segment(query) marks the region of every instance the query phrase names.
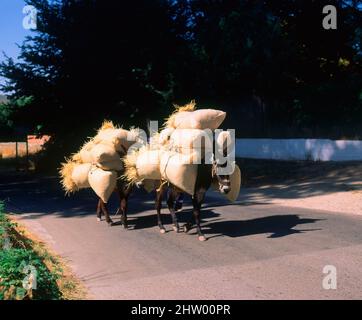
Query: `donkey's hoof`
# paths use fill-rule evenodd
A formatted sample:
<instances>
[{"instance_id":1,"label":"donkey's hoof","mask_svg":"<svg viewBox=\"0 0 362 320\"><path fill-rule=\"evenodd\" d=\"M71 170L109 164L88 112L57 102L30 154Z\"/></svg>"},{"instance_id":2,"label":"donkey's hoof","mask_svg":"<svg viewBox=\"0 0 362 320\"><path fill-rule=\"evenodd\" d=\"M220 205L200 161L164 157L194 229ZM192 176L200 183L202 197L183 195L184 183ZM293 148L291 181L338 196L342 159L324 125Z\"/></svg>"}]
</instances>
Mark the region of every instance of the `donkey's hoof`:
<instances>
[{"instance_id":1,"label":"donkey's hoof","mask_svg":"<svg viewBox=\"0 0 362 320\"><path fill-rule=\"evenodd\" d=\"M100 222L101 220L102 219L97 217L97 222Z\"/></svg>"},{"instance_id":2,"label":"donkey's hoof","mask_svg":"<svg viewBox=\"0 0 362 320\"><path fill-rule=\"evenodd\" d=\"M199 236L198 237L199 241L205 241L208 239L203 235Z\"/></svg>"},{"instance_id":3,"label":"donkey's hoof","mask_svg":"<svg viewBox=\"0 0 362 320\"><path fill-rule=\"evenodd\" d=\"M165 234L166 232L165 228L160 228L160 232L161 234Z\"/></svg>"},{"instance_id":4,"label":"donkey's hoof","mask_svg":"<svg viewBox=\"0 0 362 320\"><path fill-rule=\"evenodd\" d=\"M178 226L174 226L172 227L174 231L178 233L179 231L179 227Z\"/></svg>"},{"instance_id":5,"label":"donkey's hoof","mask_svg":"<svg viewBox=\"0 0 362 320\"><path fill-rule=\"evenodd\" d=\"M128 230L128 225L127 224L123 224L123 228L126 230Z\"/></svg>"}]
</instances>

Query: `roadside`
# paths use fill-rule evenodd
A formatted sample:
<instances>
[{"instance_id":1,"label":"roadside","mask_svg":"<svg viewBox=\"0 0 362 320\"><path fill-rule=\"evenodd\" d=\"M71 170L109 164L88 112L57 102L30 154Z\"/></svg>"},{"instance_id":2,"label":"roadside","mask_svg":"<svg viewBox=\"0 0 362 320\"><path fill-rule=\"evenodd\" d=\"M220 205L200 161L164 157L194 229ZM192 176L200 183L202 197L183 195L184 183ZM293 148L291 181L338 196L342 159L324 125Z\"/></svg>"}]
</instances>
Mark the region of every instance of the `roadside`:
<instances>
[{"instance_id":1,"label":"roadside","mask_svg":"<svg viewBox=\"0 0 362 320\"><path fill-rule=\"evenodd\" d=\"M43 299L52 300L56 299L67 300L82 299L86 298L86 291L83 285L73 274L70 268L60 256L56 254L42 241L37 237L31 233L15 218L4 214L2 201L0 204L0 300L34 300Z\"/></svg>"},{"instance_id":2,"label":"roadside","mask_svg":"<svg viewBox=\"0 0 362 320\"><path fill-rule=\"evenodd\" d=\"M348 161L350 162L319 162L297 161L281 161L249 159L238 159L237 162L246 176L246 182L240 193L239 200L246 203L261 203L276 204L280 206L285 206L310 209L321 210L362 215L362 162Z\"/></svg>"}]
</instances>

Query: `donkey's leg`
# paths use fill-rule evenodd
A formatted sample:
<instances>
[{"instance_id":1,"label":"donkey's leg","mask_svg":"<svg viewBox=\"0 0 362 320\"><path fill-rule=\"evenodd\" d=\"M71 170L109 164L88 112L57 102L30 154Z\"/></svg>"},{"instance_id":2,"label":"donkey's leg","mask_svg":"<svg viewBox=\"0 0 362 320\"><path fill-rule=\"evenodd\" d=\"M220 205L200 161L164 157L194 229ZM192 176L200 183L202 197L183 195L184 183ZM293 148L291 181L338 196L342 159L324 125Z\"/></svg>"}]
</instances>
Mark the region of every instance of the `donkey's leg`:
<instances>
[{"instance_id":1,"label":"donkey's leg","mask_svg":"<svg viewBox=\"0 0 362 320\"><path fill-rule=\"evenodd\" d=\"M207 239L206 238L202 232L200 222L200 217L201 205L204 199L205 195L205 191L201 190L199 190L194 196L192 200L193 204L193 212L195 220L198 235L198 239L201 241L205 241Z\"/></svg>"},{"instance_id":2,"label":"donkey's leg","mask_svg":"<svg viewBox=\"0 0 362 320\"><path fill-rule=\"evenodd\" d=\"M121 221L125 229L128 229L127 215L128 207L128 199L133 189L133 187L132 186L128 186L123 188L122 191L123 197L121 203L121 208L122 212Z\"/></svg>"},{"instance_id":3,"label":"donkey's leg","mask_svg":"<svg viewBox=\"0 0 362 320\"><path fill-rule=\"evenodd\" d=\"M121 211L122 213L121 218L121 222L124 228L124 229L128 229L127 213L128 203L128 197L123 197L121 201Z\"/></svg>"},{"instance_id":4,"label":"donkey's leg","mask_svg":"<svg viewBox=\"0 0 362 320\"><path fill-rule=\"evenodd\" d=\"M110 215L107 207L105 203L101 200L100 199L101 203L101 207L103 212L105 216L106 222L110 225L114 224L113 223L112 218L111 220Z\"/></svg>"},{"instance_id":5,"label":"donkey's leg","mask_svg":"<svg viewBox=\"0 0 362 320\"><path fill-rule=\"evenodd\" d=\"M121 213L122 213L121 206L122 197L121 196L121 192L119 186L117 185L114 191L114 192L118 194L119 200L119 207L117 209L116 213L114 215L116 216Z\"/></svg>"},{"instance_id":6,"label":"donkey's leg","mask_svg":"<svg viewBox=\"0 0 362 320\"><path fill-rule=\"evenodd\" d=\"M116 214L121 213L121 223L124 227L126 229L128 228L127 221L127 216L126 212L127 208L127 202L128 194L126 193L125 186L123 185L118 185L116 189L119 199L119 207Z\"/></svg>"},{"instance_id":7,"label":"donkey's leg","mask_svg":"<svg viewBox=\"0 0 362 320\"><path fill-rule=\"evenodd\" d=\"M156 192L156 199L155 206L156 208L158 225L160 229L160 233L164 234L166 231L163 225L162 221L161 212L162 202L162 198L164 190L164 187L161 185L159 189Z\"/></svg>"},{"instance_id":8,"label":"donkey's leg","mask_svg":"<svg viewBox=\"0 0 362 320\"><path fill-rule=\"evenodd\" d=\"M131 189L130 187L126 188L122 187L122 190L121 188L119 193L120 197L120 208L122 213L121 218L121 222L124 228L124 229L128 229L127 215L128 203L128 198L131 191Z\"/></svg>"},{"instance_id":9,"label":"donkey's leg","mask_svg":"<svg viewBox=\"0 0 362 320\"><path fill-rule=\"evenodd\" d=\"M101 221L102 217L102 212L101 203L101 199L99 199L97 205L96 213L97 217L97 221Z\"/></svg>"},{"instance_id":10,"label":"donkey's leg","mask_svg":"<svg viewBox=\"0 0 362 320\"><path fill-rule=\"evenodd\" d=\"M177 232L179 232L179 226L176 214L175 207L175 201L177 197L178 194L179 193L172 188L171 188L169 193L168 194L167 203L169 210L170 211L173 223L173 230Z\"/></svg>"}]
</instances>

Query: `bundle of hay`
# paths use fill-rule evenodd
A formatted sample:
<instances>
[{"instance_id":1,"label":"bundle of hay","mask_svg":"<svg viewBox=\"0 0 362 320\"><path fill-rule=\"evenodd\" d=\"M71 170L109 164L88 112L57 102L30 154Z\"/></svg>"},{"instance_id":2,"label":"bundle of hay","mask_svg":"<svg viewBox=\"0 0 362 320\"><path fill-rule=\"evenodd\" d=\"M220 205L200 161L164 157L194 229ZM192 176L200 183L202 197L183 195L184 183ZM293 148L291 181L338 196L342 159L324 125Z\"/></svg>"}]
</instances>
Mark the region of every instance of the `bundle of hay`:
<instances>
[{"instance_id":1,"label":"bundle of hay","mask_svg":"<svg viewBox=\"0 0 362 320\"><path fill-rule=\"evenodd\" d=\"M212 152L213 148L213 141L212 130L218 128L225 118L226 113L222 111L211 109L195 110L196 104L192 101L184 106L176 106L175 110L167 120L162 131L152 138L152 142L157 141L154 146L156 150L147 147L128 155L124 158L125 174L125 178L131 183L136 183L147 180L158 180L166 181L174 185L181 190L192 195L194 192L197 174L197 165L206 154Z\"/></svg>"},{"instance_id":2,"label":"bundle of hay","mask_svg":"<svg viewBox=\"0 0 362 320\"><path fill-rule=\"evenodd\" d=\"M140 141L140 133L139 129L126 130L116 126L110 121L104 121L101 127L98 131L95 137L86 142L77 153L72 156L72 160L81 163L92 163L105 170L112 170L121 171L123 168L120 156L126 154L130 146L136 142Z\"/></svg>"},{"instance_id":3,"label":"bundle of hay","mask_svg":"<svg viewBox=\"0 0 362 320\"><path fill-rule=\"evenodd\" d=\"M116 126L110 121L105 121L102 126L98 131L97 135L95 136L93 140L95 144L102 143L108 143L113 145L117 152L124 154L126 153L130 146L140 139L140 130L136 128L129 130L124 129Z\"/></svg>"},{"instance_id":4,"label":"bundle of hay","mask_svg":"<svg viewBox=\"0 0 362 320\"><path fill-rule=\"evenodd\" d=\"M194 100L188 104L184 106L175 106L175 111L166 119L165 128L184 129L209 129L213 130L218 128L224 120L226 116L226 112L220 110L212 109L205 109L195 110L196 104Z\"/></svg>"},{"instance_id":5,"label":"bundle of hay","mask_svg":"<svg viewBox=\"0 0 362 320\"><path fill-rule=\"evenodd\" d=\"M151 180L161 180L160 165L160 158L162 154L163 150L153 150L148 147L150 146L145 146L145 147L127 154L123 159L125 170L124 176L130 184L134 184L142 181L146 179Z\"/></svg>"},{"instance_id":6,"label":"bundle of hay","mask_svg":"<svg viewBox=\"0 0 362 320\"><path fill-rule=\"evenodd\" d=\"M91 169L91 164L89 163L81 164L69 159L66 162L61 164L60 172L60 176L62 177L61 181L64 191L65 189L66 194L73 193L81 189L90 187L88 180L88 174Z\"/></svg>"},{"instance_id":7,"label":"bundle of hay","mask_svg":"<svg viewBox=\"0 0 362 320\"><path fill-rule=\"evenodd\" d=\"M196 164L197 154L191 154L187 155L172 151L158 150L153 150L146 147L127 155L124 159L125 172L124 176L129 183L134 184L140 182L147 181L147 185L150 185L150 180L166 181L173 184L181 190L192 195L194 191L197 173L197 166Z\"/></svg>"},{"instance_id":8,"label":"bundle of hay","mask_svg":"<svg viewBox=\"0 0 362 320\"><path fill-rule=\"evenodd\" d=\"M114 126L112 122L108 121L104 121L96 136L85 143L80 150L64 163L62 163L60 170L61 181L63 188L67 194L75 192L81 189L91 187L100 198L106 203L114 190L116 185L118 172L123 170L123 163L120 156L125 154L131 145L138 141L140 137L140 131L136 129L127 130Z\"/></svg>"},{"instance_id":9,"label":"bundle of hay","mask_svg":"<svg viewBox=\"0 0 362 320\"><path fill-rule=\"evenodd\" d=\"M195 101L192 101L184 106L175 106L175 111L167 118L163 128L158 137L158 143L164 148L168 148L168 150L179 152L183 154L191 154L195 152L199 154L203 158L213 150L213 131L219 127L226 117L226 113L222 111L214 109L204 109L196 110L196 106Z\"/></svg>"}]
</instances>

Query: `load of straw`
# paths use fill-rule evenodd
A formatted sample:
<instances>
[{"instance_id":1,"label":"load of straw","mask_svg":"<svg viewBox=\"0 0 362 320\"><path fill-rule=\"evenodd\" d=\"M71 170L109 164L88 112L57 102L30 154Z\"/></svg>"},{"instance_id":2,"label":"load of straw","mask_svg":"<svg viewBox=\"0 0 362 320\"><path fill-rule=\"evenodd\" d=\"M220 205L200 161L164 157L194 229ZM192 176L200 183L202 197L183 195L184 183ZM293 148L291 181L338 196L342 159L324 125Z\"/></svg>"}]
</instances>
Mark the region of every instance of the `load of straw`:
<instances>
[{"instance_id":1,"label":"load of straw","mask_svg":"<svg viewBox=\"0 0 362 320\"><path fill-rule=\"evenodd\" d=\"M119 154L125 154L131 145L139 140L140 135L140 131L137 129L126 130L115 126L111 121L104 121L96 136L87 141L81 148L78 153L75 154L62 165L60 170L61 182L66 193L71 193L83 188L87 188L91 187L102 200L106 202L114 189L117 175L116 171L123 171L123 163Z\"/></svg>"},{"instance_id":2,"label":"load of straw","mask_svg":"<svg viewBox=\"0 0 362 320\"><path fill-rule=\"evenodd\" d=\"M136 142L140 137L140 133L139 129L135 129L127 130L116 126L110 121L105 121L102 126L98 131L97 135L95 136L93 140L95 144L102 143L107 143L112 144L117 152L124 153L128 150L130 146Z\"/></svg>"},{"instance_id":3,"label":"load of straw","mask_svg":"<svg viewBox=\"0 0 362 320\"><path fill-rule=\"evenodd\" d=\"M195 186L197 175L197 164L204 158L206 153L212 153L213 147L212 130L218 128L225 118L226 113L222 111L211 109L195 110L196 103L192 101L184 106L175 106L175 110L167 120L162 131L158 134L152 137L152 142L156 141L156 150L152 150L149 146L127 155L124 157L125 172L124 177L131 183L135 183L146 180L162 180L171 183L181 190L190 194L194 193Z\"/></svg>"},{"instance_id":4,"label":"load of straw","mask_svg":"<svg viewBox=\"0 0 362 320\"><path fill-rule=\"evenodd\" d=\"M65 190L66 194L72 193L84 188L89 188L90 186L88 180L88 174L91 168L91 164L87 163L88 164L83 164L77 163L71 160L67 160L66 162L61 165L60 174L62 178L61 182L64 190Z\"/></svg>"},{"instance_id":5,"label":"load of straw","mask_svg":"<svg viewBox=\"0 0 362 320\"><path fill-rule=\"evenodd\" d=\"M163 151L161 150L153 150L149 149L149 145L127 154L123 159L125 170L124 177L132 184L143 181L144 179L153 180L161 180L160 165L160 158Z\"/></svg>"},{"instance_id":6,"label":"load of straw","mask_svg":"<svg viewBox=\"0 0 362 320\"><path fill-rule=\"evenodd\" d=\"M195 110L196 104L194 100L188 104L184 106L175 106L175 110L166 120L165 127L171 128L186 129L209 129L213 130L218 128L224 120L226 116L226 112L220 110L212 109L205 109Z\"/></svg>"}]
</instances>

